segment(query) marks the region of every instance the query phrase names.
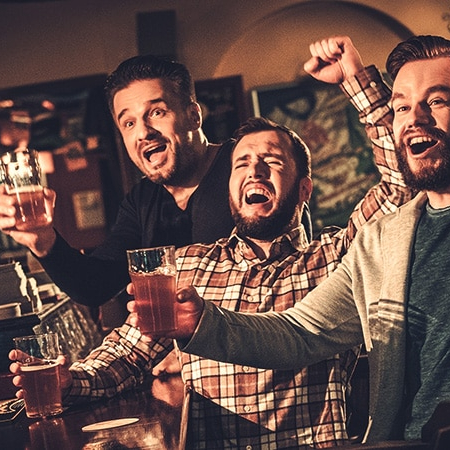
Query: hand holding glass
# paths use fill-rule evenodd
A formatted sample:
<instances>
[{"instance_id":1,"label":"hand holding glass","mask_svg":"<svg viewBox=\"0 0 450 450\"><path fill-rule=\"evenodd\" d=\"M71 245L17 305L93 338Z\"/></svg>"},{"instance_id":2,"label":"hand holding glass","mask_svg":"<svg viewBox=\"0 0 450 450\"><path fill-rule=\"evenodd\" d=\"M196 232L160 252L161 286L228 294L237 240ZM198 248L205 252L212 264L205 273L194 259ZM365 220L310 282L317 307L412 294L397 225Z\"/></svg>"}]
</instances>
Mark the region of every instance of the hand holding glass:
<instances>
[{"instance_id":1,"label":"hand holding glass","mask_svg":"<svg viewBox=\"0 0 450 450\"><path fill-rule=\"evenodd\" d=\"M17 355L17 360L20 365L20 370L22 378L22 386L26 413L29 418L43 418L59 414L63 411L60 378L60 367L57 361L59 352L58 335L53 333L42 334L27 336L13 338Z\"/></svg>"},{"instance_id":2,"label":"hand holding glass","mask_svg":"<svg viewBox=\"0 0 450 450\"><path fill-rule=\"evenodd\" d=\"M41 184L41 174L36 151L23 148L4 153L1 158L1 164L2 180L5 185L7 194L13 198L16 209L16 229L22 231L31 230L48 224L50 220L46 210L43 188Z\"/></svg>"},{"instance_id":3,"label":"hand holding glass","mask_svg":"<svg viewBox=\"0 0 450 450\"><path fill-rule=\"evenodd\" d=\"M177 325L175 309L176 297L176 271L175 246L153 248L131 250L127 250L128 268L133 286L139 326L142 333L152 335L162 335L166 332L177 330Z\"/></svg>"}]
</instances>

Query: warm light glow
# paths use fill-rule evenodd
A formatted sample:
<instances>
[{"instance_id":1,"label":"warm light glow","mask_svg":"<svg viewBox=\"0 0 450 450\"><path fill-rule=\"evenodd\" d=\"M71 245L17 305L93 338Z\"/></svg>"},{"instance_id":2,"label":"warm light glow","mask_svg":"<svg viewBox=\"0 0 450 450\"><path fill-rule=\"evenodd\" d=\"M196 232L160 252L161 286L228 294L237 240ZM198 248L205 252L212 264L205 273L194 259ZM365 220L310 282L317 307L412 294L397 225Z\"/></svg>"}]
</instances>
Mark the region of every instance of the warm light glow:
<instances>
[{"instance_id":1,"label":"warm light glow","mask_svg":"<svg viewBox=\"0 0 450 450\"><path fill-rule=\"evenodd\" d=\"M48 151L39 151L38 154L38 159L41 170L44 174L54 173L55 168L54 167L54 162L52 152Z\"/></svg>"}]
</instances>

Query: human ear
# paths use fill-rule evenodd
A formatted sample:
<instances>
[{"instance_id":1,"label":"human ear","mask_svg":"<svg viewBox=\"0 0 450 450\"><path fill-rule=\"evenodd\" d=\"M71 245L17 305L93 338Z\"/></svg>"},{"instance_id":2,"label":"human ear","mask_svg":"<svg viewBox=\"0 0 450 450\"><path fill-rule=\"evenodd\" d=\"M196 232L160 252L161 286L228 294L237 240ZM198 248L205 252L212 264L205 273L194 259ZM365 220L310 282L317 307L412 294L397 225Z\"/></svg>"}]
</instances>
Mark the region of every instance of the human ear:
<instances>
[{"instance_id":1,"label":"human ear","mask_svg":"<svg viewBox=\"0 0 450 450\"><path fill-rule=\"evenodd\" d=\"M199 104L195 102L193 102L189 104L187 112L191 125L191 129L194 131L200 129L202 125L202 113L201 108Z\"/></svg>"},{"instance_id":2,"label":"human ear","mask_svg":"<svg viewBox=\"0 0 450 450\"><path fill-rule=\"evenodd\" d=\"M310 200L313 188L313 185L311 177L307 176L305 176L300 180L299 185L299 196L300 202L306 202Z\"/></svg>"}]
</instances>

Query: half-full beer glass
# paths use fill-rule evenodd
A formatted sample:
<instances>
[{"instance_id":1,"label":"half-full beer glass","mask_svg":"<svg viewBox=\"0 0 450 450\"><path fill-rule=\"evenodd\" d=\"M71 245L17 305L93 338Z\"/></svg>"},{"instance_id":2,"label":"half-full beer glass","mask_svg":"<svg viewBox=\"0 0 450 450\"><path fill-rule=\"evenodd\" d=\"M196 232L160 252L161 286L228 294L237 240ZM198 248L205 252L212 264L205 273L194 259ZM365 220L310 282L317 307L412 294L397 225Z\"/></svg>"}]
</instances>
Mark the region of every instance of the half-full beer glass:
<instances>
[{"instance_id":1,"label":"half-full beer glass","mask_svg":"<svg viewBox=\"0 0 450 450\"><path fill-rule=\"evenodd\" d=\"M175 310L176 294L176 271L175 246L162 247L131 250L127 251L129 273L134 287L134 292L140 331L144 334L162 335L168 331L177 330L177 323Z\"/></svg>"},{"instance_id":2,"label":"half-full beer glass","mask_svg":"<svg viewBox=\"0 0 450 450\"><path fill-rule=\"evenodd\" d=\"M30 418L45 418L59 414L63 411L60 381L60 367L57 361L59 350L58 335L54 333L47 333L13 338L17 355L17 361L20 365L21 375L23 379L22 386L25 404L26 415Z\"/></svg>"},{"instance_id":3,"label":"half-full beer glass","mask_svg":"<svg viewBox=\"0 0 450 450\"><path fill-rule=\"evenodd\" d=\"M43 189L41 182L41 172L36 151L23 148L18 148L13 151L4 153L1 157L1 180L5 185L7 193L13 198L16 209L16 229L23 231L34 229L47 224L50 220L46 210Z\"/></svg>"}]
</instances>

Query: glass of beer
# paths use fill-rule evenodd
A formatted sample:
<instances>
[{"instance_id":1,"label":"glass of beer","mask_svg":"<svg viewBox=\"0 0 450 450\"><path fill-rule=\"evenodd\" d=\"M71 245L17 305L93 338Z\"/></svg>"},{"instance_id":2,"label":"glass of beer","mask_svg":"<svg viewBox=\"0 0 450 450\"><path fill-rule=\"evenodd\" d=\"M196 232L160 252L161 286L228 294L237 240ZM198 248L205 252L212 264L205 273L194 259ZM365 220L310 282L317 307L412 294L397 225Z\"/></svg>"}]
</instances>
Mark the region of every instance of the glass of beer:
<instances>
[{"instance_id":1,"label":"glass of beer","mask_svg":"<svg viewBox=\"0 0 450 450\"><path fill-rule=\"evenodd\" d=\"M17 361L20 365L23 392L26 414L30 418L45 418L59 414L63 411L60 378L60 367L57 361L59 350L58 335L53 333L40 334L13 338L17 355Z\"/></svg>"},{"instance_id":2,"label":"glass of beer","mask_svg":"<svg viewBox=\"0 0 450 450\"><path fill-rule=\"evenodd\" d=\"M155 336L162 335L166 332L176 330L177 324L175 309L176 297L176 269L175 250L174 246L130 250L127 250L128 268L133 285L139 325L141 333Z\"/></svg>"},{"instance_id":3,"label":"glass of beer","mask_svg":"<svg viewBox=\"0 0 450 450\"><path fill-rule=\"evenodd\" d=\"M49 223L50 219L46 209L42 184L41 183L41 172L36 151L25 148L18 148L13 151L6 152L1 156L2 174L3 182L5 185L7 194L13 198L16 209L16 222L15 229L25 231L34 229Z\"/></svg>"}]
</instances>

